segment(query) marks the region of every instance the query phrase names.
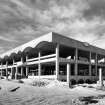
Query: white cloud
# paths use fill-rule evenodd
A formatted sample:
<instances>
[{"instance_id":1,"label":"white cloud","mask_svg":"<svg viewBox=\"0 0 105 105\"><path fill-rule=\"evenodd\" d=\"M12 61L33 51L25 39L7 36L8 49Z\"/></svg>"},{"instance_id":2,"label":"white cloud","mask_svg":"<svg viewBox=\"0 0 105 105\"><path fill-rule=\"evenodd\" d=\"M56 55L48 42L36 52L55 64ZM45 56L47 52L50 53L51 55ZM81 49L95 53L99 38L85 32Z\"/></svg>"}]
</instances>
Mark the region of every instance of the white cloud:
<instances>
[{"instance_id":1,"label":"white cloud","mask_svg":"<svg viewBox=\"0 0 105 105\"><path fill-rule=\"evenodd\" d=\"M65 0L66 3L62 2L58 3L59 1L57 0L46 0L46 2L45 4L42 0L38 1L38 0L36 2L32 3L31 0L27 1L23 0L5 0L8 1L8 2L1 5L0 8L0 14L2 14L0 18L0 34L1 32L0 40L3 40L4 42L8 41L9 43L13 42L15 47L15 44L16 46L18 41L18 45L28 41L36 37L41 34L51 31L57 32L67 36L81 41L85 41L102 47L105 48L104 43L105 33L104 29L105 25L105 19L102 19L101 16L94 15L92 19L90 20L85 17L87 16L84 16L84 13L92 8L90 4L91 3L86 0ZM100 44L101 40L102 42L103 45L100 45ZM37 7L35 3L39 3ZM2 49L3 47L4 45L2 45ZM6 47L8 47L8 46L4 46ZM11 5L12 2L12 7Z\"/></svg>"},{"instance_id":2,"label":"white cloud","mask_svg":"<svg viewBox=\"0 0 105 105\"><path fill-rule=\"evenodd\" d=\"M5 36L0 36L0 40L11 42L17 42L17 40L16 40L11 36L13 35L5 34Z\"/></svg>"},{"instance_id":3,"label":"white cloud","mask_svg":"<svg viewBox=\"0 0 105 105\"><path fill-rule=\"evenodd\" d=\"M100 39L92 42L92 44L101 48L104 48L105 50L105 35Z\"/></svg>"}]
</instances>

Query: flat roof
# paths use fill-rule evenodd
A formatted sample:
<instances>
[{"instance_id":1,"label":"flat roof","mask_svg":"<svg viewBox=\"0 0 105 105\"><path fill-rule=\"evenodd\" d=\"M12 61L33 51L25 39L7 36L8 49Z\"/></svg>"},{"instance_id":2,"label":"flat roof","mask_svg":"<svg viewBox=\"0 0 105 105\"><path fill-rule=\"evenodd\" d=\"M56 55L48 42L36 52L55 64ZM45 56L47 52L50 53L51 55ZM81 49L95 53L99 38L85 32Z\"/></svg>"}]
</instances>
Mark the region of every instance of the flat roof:
<instances>
[{"instance_id":1,"label":"flat roof","mask_svg":"<svg viewBox=\"0 0 105 105\"><path fill-rule=\"evenodd\" d=\"M77 48L85 51L89 51L103 55L105 55L105 49L100 48L92 45L86 42L83 42L70 38L57 33L53 33L52 37L52 41L56 43L62 44L66 46Z\"/></svg>"},{"instance_id":2,"label":"flat roof","mask_svg":"<svg viewBox=\"0 0 105 105\"><path fill-rule=\"evenodd\" d=\"M6 56L10 56L12 53L16 53L16 55L19 51L23 52L27 47L35 48L39 43L44 42L49 42L56 43L70 47L72 47L80 49L85 51L89 51L103 55L105 55L105 50L101 48L91 45L90 44L85 42L81 42L77 40L70 38L54 32L50 32L50 33L44 35L40 37L36 38L33 40L20 46L15 48L16 49L12 49L8 51L7 52L0 55L0 58L2 58Z\"/></svg>"}]
</instances>

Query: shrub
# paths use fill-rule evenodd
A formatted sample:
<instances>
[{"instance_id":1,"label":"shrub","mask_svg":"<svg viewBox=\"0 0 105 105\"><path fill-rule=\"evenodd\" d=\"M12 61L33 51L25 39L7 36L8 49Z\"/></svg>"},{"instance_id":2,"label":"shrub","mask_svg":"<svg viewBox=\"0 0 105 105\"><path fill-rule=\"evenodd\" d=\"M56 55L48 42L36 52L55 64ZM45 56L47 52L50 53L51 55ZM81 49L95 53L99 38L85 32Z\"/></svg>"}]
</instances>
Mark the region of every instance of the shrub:
<instances>
[{"instance_id":1,"label":"shrub","mask_svg":"<svg viewBox=\"0 0 105 105\"><path fill-rule=\"evenodd\" d=\"M89 88L95 88L92 86L86 86Z\"/></svg>"},{"instance_id":2,"label":"shrub","mask_svg":"<svg viewBox=\"0 0 105 105\"><path fill-rule=\"evenodd\" d=\"M45 86L49 83L42 81L33 81L32 84L32 86L36 86L41 87Z\"/></svg>"},{"instance_id":3,"label":"shrub","mask_svg":"<svg viewBox=\"0 0 105 105\"><path fill-rule=\"evenodd\" d=\"M5 78L1 76L0 79L4 79Z\"/></svg>"},{"instance_id":4,"label":"shrub","mask_svg":"<svg viewBox=\"0 0 105 105\"><path fill-rule=\"evenodd\" d=\"M72 79L71 81L71 85L75 85L76 84L76 80Z\"/></svg>"},{"instance_id":5,"label":"shrub","mask_svg":"<svg viewBox=\"0 0 105 105\"><path fill-rule=\"evenodd\" d=\"M83 84L84 82L83 78L82 80L81 78L79 81L78 79L78 84Z\"/></svg>"},{"instance_id":6,"label":"shrub","mask_svg":"<svg viewBox=\"0 0 105 105\"><path fill-rule=\"evenodd\" d=\"M24 81L20 80L17 81L20 83L24 83Z\"/></svg>"},{"instance_id":7,"label":"shrub","mask_svg":"<svg viewBox=\"0 0 105 105\"><path fill-rule=\"evenodd\" d=\"M90 80L88 78L85 82L89 84L91 84L93 82Z\"/></svg>"}]
</instances>

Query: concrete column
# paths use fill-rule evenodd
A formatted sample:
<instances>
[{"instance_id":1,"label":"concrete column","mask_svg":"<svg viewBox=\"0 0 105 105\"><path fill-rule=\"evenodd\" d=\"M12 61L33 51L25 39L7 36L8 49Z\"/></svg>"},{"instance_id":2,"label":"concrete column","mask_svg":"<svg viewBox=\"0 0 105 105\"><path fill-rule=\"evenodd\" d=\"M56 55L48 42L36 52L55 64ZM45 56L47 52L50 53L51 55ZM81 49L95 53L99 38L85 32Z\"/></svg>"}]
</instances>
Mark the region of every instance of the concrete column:
<instances>
[{"instance_id":1,"label":"concrete column","mask_svg":"<svg viewBox=\"0 0 105 105\"><path fill-rule=\"evenodd\" d=\"M28 55L26 55L26 62L28 59Z\"/></svg>"},{"instance_id":2,"label":"concrete column","mask_svg":"<svg viewBox=\"0 0 105 105\"><path fill-rule=\"evenodd\" d=\"M13 79L13 68L11 66L11 79Z\"/></svg>"},{"instance_id":3,"label":"concrete column","mask_svg":"<svg viewBox=\"0 0 105 105\"><path fill-rule=\"evenodd\" d=\"M89 64L89 76L92 76L91 71L91 64Z\"/></svg>"},{"instance_id":4,"label":"concrete column","mask_svg":"<svg viewBox=\"0 0 105 105\"><path fill-rule=\"evenodd\" d=\"M13 60L13 66L15 62L15 61L14 57Z\"/></svg>"},{"instance_id":5,"label":"concrete column","mask_svg":"<svg viewBox=\"0 0 105 105\"><path fill-rule=\"evenodd\" d=\"M6 79L8 79L8 61L6 61Z\"/></svg>"},{"instance_id":6,"label":"concrete column","mask_svg":"<svg viewBox=\"0 0 105 105\"><path fill-rule=\"evenodd\" d=\"M96 55L95 61L96 61L95 66L96 74L96 78L98 76L97 73L97 52Z\"/></svg>"},{"instance_id":7,"label":"concrete column","mask_svg":"<svg viewBox=\"0 0 105 105\"><path fill-rule=\"evenodd\" d=\"M26 78L28 78L29 67L27 65L26 68Z\"/></svg>"},{"instance_id":8,"label":"concrete column","mask_svg":"<svg viewBox=\"0 0 105 105\"><path fill-rule=\"evenodd\" d=\"M21 77L25 76L24 75L23 67L21 67Z\"/></svg>"},{"instance_id":9,"label":"concrete column","mask_svg":"<svg viewBox=\"0 0 105 105\"><path fill-rule=\"evenodd\" d=\"M0 77L1 75L1 68L0 70Z\"/></svg>"},{"instance_id":10,"label":"concrete column","mask_svg":"<svg viewBox=\"0 0 105 105\"><path fill-rule=\"evenodd\" d=\"M59 44L57 44L56 49L56 66L55 64L56 68L55 66L56 70L56 79L59 79Z\"/></svg>"},{"instance_id":11,"label":"concrete column","mask_svg":"<svg viewBox=\"0 0 105 105\"><path fill-rule=\"evenodd\" d=\"M1 70L1 78L2 76L2 68Z\"/></svg>"},{"instance_id":12,"label":"concrete column","mask_svg":"<svg viewBox=\"0 0 105 105\"><path fill-rule=\"evenodd\" d=\"M70 84L70 68L71 70L70 65L71 67L70 63L67 63L67 83Z\"/></svg>"},{"instance_id":13,"label":"concrete column","mask_svg":"<svg viewBox=\"0 0 105 105\"><path fill-rule=\"evenodd\" d=\"M11 78L14 79L15 79L15 70L13 66L11 69Z\"/></svg>"},{"instance_id":14,"label":"concrete column","mask_svg":"<svg viewBox=\"0 0 105 105\"><path fill-rule=\"evenodd\" d=\"M3 76L3 69L1 69L1 76Z\"/></svg>"},{"instance_id":15,"label":"concrete column","mask_svg":"<svg viewBox=\"0 0 105 105\"><path fill-rule=\"evenodd\" d=\"M41 52L39 52L38 55L39 59L38 68L38 76L41 76L41 66L40 62Z\"/></svg>"},{"instance_id":16,"label":"concrete column","mask_svg":"<svg viewBox=\"0 0 105 105\"><path fill-rule=\"evenodd\" d=\"M6 79L8 79L8 68L6 68Z\"/></svg>"},{"instance_id":17,"label":"concrete column","mask_svg":"<svg viewBox=\"0 0 105 105\"><path fill-rule=\"evenodd\" d=\"M27 65L26 68L26 78L28 78L29 67ZM26 62L28 59L28 53L26 56Z\"/></svg>"},{"instance_id":18,"label":"concrete column","mask_svg":"<svg viewBox=\"0 0 105 105\"><path fill-rule=\"evenodd\" d=\"M89 61L89 76L91 76L91 53L90 51L89 59L90 63Z\"/></svg>"},{"instance_id":19,"label":"concrete column","mask_svg":"<svg viewBox=\"0 0 105 105\"><path fill-rule=\"evenodd\" d=\"M75 54L75 76L79 75L78 74L78 49L76 47Z\"/></svg>"},{"instance_id":20,"label":"concrete column","mask_svg":"<svg viewBox=\"0 0 105 105\"><path fill-rule=\"evenodd\" d=\"M1 70L1 78L3 76L2 69ZM2 61L1 63L1 69L2 67Z\"/></svg>"},{"instance_id":21,"label":"concrete column","mask_svg":"<svg viewBox=\"0 0 105 105\"><path fill-rule=\"evenodd\" d=\"M19 79L17 77L18 71L18 67L16 67L15 78L15 79Z\"/></svg>"},{"instance_id":22,"label":"concrete column","mask_svg":"<svg viewBox=\"0 0 105 105\"><path fill-rule=\"evenodd\" d=\"M21 62L23 62L24 61L22 55L21 58Z\"/></svg>"},{"instance_id":23,"label":"concrete column","mask_svg":"<svg viewBox=\"0 0 105 105\"><path fill-rule=\"evenodd\" d=\"M102 73L102 68L99 68L99 85L102 86L103 86L103 82Z\"/></svg>"}]
</instances>

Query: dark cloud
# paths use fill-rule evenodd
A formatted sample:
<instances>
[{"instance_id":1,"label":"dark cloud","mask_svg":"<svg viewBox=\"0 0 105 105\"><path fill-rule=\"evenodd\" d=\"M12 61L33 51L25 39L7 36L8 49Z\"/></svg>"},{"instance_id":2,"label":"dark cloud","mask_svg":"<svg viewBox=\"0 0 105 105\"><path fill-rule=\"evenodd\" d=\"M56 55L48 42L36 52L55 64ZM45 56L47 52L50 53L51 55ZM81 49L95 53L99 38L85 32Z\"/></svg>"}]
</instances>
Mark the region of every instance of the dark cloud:
<instances>
[{"instance_id":1,"label":"dark cloud","mask_svg":"<svg viewBox=\"0 0 105 105\"><path fill-rule=\"evenodd\" d=\"M100 18L105 19L105 0L88 0L88 5L89 3L90 8L86 10L84 10L84 16L85 18L90 20L94 18L95 17L102 17Z\"/></svg>"}]
</instances>

